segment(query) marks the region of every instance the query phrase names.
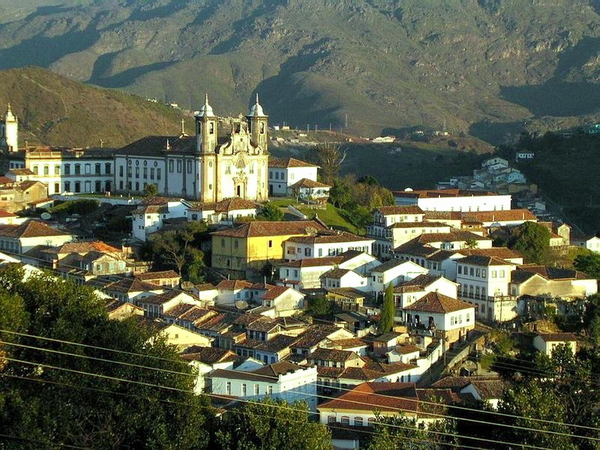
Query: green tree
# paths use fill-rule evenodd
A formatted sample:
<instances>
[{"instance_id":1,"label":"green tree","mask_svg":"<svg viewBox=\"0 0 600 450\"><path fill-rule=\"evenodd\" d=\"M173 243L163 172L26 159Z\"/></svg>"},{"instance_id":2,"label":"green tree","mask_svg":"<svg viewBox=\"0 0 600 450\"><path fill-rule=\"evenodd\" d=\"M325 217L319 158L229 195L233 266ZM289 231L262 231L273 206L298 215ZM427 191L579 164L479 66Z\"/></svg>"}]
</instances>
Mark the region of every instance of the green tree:
<instances>
[{"instance_id":1,"label":"green tree","mask_svg":"<svg viewBox=\"0 0 600 450\"><path fill-rule=\"evenodd\" d=\"M593 252L589 251L579 255L576 257L573 263L575 269L595 278L600 278L600 254Z\"/></svg>"},{"instance_id":2,"label":"green tree","mask_svg":"<svg viewBox=\"0 0 600 450\"><path fill-rule=\"evenodd\" d=\"M448 448L453 448L457 446L456 431L456 426L454 421L450 419L441 420L433 423L426 429L418 426L414 419L410 419L404 416L399 415L392 417L378 417L374 428L374 432L369 442L367 449L370 450L440 450Z\"/></svg>"},{"instance_id":3,"label":"green tree","mask_svg":"<svg viewBox=\"0 0 600 450\"><path fill-rule=\"evenodd\" d=\"M323 316L331 314L332 310L333 302L325 297L309 297L307 302L308 304L306 311L309 315L314 316Z\"/></svg>"},{"instance_id":4,"label":"green tree","mask_svg":"<svg viewBox=\"0 0 600 450\"><path fill-rule=\"evenodd\" d=\"M149 241L150 257L153 261L153 267L161 269L173 269L186 278L192 273L196 277L200 275L200 270L204 265L203 260L204 254L199 248L200 244L208 229L207 225L203 222L192 221L186 223L182 229L174 230L169 230L155 233L151 236Z\"/></svg>"},{"instance_id":5,"label":"green tree","mask_svg":"<svg viewBox=\"0 0 600 450\"><path fill-rule=\"evenodd\" d=\"M498 427L495 438L502 441L515 443L510 448L524 449L534 446L545 448L568 450L578 448L572 443L570 429L565 422L566 412L565 404L558 395L538 380L529 380L525 382L516 384L513 388L506 390L498 406L498 412L504 415L497 418L510 427Z\"/></svg>"},{"instance_id":6,"label":"green tree","mask_svg":"<svg viewBox=\"0 0 600 450\"><path fill-rule=\"evenodd\" d=\"M144 197L154 197L158 195L158 187L156 184L152 183L148 183L144 188L143 193Z\"/></svg>"},{"instance_id":7,"label":"green tree","mask_svg":"<svg viewBox=\"0 0 600 450\"><path fill-rule=\"evenodd\" d=\"M297 402L289 404L282 400L275 400L267 398L262 402L248 403L223 415L222 421L216 427L211 448L219 450L278 450L282 449L299 450L328 450L332 449L330 432L324 424L308 421L308 408L305 402Z\"/></svg>"},{"instance_id":8,"label":"green tree","mask_svg":"<svg viewBox=\"0 0 600 450\"><path fill-rule=\"evenodd\" d=\"M16 440L3 443L3 448L39 448L50 449L68 446L100 448L195 449L205 447L209 437L206 429L210 408L204 397L191 394L195 378L191 368L178 357L176 350L157 337L155 328L141 326L138 320L113 321L108 319L104 303L88 286L80 286L45 274L33 275L26 280L15 281L11 267L0 269L0 280L12 283L12 295L20 297L22 307L0 309L0 324L4 327L14 318L19 324L19 334L12 334L13 341L3 346L5 361L0 379L0 434L14 436ZM28 317L23 321L23 311Z\"/></svg>"},{"instance_id":9,"label":"green tree","mask_svg":"<svg viewBox=\"0 0 600 450\"><path fill-rule=\"evenodd\" d=\"M261 209L257 217L258 220L273 221L280 221L284 219L284 214L281 208L271 203L266 203Z\"/></svg>"},{"instance_id":10,"label":"green tree","mask_svg":"<svg viewBox=\"0 0 600 450\"><path fill-rule=\"evenodd\" d=\"M392 284L393 283L389 283L386 289L384 296L381 312L379 327L379 332L384 333L389 332L394 326L395 309L394 296L394 288Z\"/></svg>"},{"instance_id":11,"label":"green tree","mask_svg":"<svg viewBox=\"0 0 600 450\"><path fill-rule=\"evenodd\" d=\"M515 227L511 233L508 244L509 248L516 250L522 253L528 261L539 264L545 264L551 261L551 253L549 243L551 235L549 230L544 226L534 222L526 222L521 225Z\"/></svg>"},{"instance_id":12,"label":"green tree","mask_svg":"<svg viewBox=\"0 0 600 450\"><path fill-rule=\"evenodd\" d=\"M339 144L329 142L317 145L308 151L308 158L318 164L321 169L321 178L324 183L332 186L338 175L342 164L346 157L346 153L341 151L341 148Z\"/></svg>"}]
</instances>

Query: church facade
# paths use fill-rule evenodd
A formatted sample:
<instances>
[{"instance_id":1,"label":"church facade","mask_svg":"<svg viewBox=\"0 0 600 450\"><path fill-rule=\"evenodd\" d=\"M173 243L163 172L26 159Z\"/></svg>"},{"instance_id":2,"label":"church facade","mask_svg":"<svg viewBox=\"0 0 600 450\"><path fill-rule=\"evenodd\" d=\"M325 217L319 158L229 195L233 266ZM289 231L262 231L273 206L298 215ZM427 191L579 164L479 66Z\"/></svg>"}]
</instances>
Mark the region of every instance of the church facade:
<instances>
[{"instance_id":1,"label":"church facade","mask_svg":"<svg viewBox=\"0 0 600 450\"><path fill-rule=\"evenodd\" d=\"M178 136L148 136L122 148L115 153L115 174L113 189L114 193L141 194L149 183L156 185L159 194L168 197L180 197L210 203L233 197L238 197L249 200L264 201L268 200L268 117L264 112L257 95L255 103L246 117L220 119L216 116L206 97L204 105L195 117L195 136L188 136L183 132Z\"/></svg>"}]
</instances>

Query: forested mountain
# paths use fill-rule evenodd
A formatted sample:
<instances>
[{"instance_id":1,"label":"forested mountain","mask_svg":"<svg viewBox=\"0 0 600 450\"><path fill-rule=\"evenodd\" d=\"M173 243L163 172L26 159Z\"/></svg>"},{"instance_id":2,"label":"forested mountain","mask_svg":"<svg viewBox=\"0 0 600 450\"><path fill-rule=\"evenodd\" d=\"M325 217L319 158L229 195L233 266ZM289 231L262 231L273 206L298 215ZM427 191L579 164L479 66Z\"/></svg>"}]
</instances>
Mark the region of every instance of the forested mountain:
<instances>
[{"instance_id":1,"label":"forested mountain","mask_svg":"<svg viewBox=\"0 0 600 450\"><path fill-rule=\"evenodd\" d=\"M351 130L361 133L397 133L403 128L420 125L472 133L494 141L524 125L550 128L598 120L600 93L600 2L593 0L225 0L0 0L0 69L38 65L78 81L115 88L148 97L175 102L188 109L197 109L207 91L217 115L244 113L254 92L258 92L273 123L284 121L297 126L342 127L348 124Z\"/></svg>"}]
</instances>

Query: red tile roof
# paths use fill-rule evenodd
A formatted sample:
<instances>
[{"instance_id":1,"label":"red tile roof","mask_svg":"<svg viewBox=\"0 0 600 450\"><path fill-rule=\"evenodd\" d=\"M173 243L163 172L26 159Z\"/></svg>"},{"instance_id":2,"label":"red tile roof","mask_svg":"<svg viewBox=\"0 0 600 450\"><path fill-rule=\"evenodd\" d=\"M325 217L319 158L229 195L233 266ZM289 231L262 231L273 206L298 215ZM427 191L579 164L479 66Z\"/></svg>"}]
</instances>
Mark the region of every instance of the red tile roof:
<instances>
[{"instance_id":1,"label":"red tile roof","mask_svg":"<svg viewBox=\"0 0 600 450\"><path fill-rule=\"evenodd\" d=\"M407 214L414 215L421 215L426 213L418 206L414 205L394 205L392 206L383 206L377 209L384 215L400 215Z\"/></svg>"},{"instance_id":2,"label":"red tile roof","mask_svg":"<svg viewBox=\"0 0 600 450\"><path fill-rule=\"evenodd\" d=\"M404 308L404 310L411 311L416 311L436 313L449 313L470 308L475 308L472 304L446 296L437 292L430 292L414 303Z\"/></svg>"},{"instance_id":3,"label":"red tile roof","mask_svg":"<svg viewBox=\"0 0 600 450\"><path fill-rule=\"evenodd\" d=\"M271 168L283 168L306 167L319 167L319 166L311 163L296 159L291 157L281 158L270 156L269 159L268 166Z\"/></svg>"},{"instance_id":4,"label":"red tile roof","mask_svg":"<svg viewBox=\"0 0 600 450\"><path fill-rule=\"evenodd\" d=\"M69 236L70 233L61 231L51 227L41 222L31 220L19 225L0 225L0 236L10 237L18 239L19 238L39 237L48 236L48 237L55 236Z\"/></svg>"},{"instance_id":5,"label":"red tile roof","mask_svg":"<svg viewBox=\"0 0 600 450\"><path fill-rule=\"evenodd\" d=\"M327 188L332 187L329 185L305 178L301 179L290 187L299 189L302 188Z\"/></svg>"},{"instance_id":6,"label":"red tile roof","mask_svg":"<svg viewBox=\"0 0 600 450\"><path fill-rule=\"evenodd\" d=\"M219 231L212 233L213 236L220 236L244 238L251 237L286 236L287 235L300 235L315 234L320 230L325 230L326 228L316 220L304 220L302 221L255 221L243 224L235 228Z\"/></svg>"}]
</instances>

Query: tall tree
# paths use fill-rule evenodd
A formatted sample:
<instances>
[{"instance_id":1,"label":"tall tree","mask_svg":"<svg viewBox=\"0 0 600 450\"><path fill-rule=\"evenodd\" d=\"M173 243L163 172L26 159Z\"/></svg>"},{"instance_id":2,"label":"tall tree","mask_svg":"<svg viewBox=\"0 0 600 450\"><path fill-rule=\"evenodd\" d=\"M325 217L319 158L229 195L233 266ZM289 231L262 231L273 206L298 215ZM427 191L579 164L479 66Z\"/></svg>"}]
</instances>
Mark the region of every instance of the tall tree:
<instances>
[{"instance_id":1,"label":"tall tree","mask_svg":"<svg viewBox=\"0 0 600 450\"><path fill-rule=\"evenodd\" d=\"M369 450L409 449L414 450L439 450L457 447L456 428L455 422L451 419L445 419L433 423L426 429L419 426L415 420L399 415L394 417L379 417L375 424L374 431L367 448Z\"/></svg>"},{"instance_id":2,"label":"tall tree","mask_svg":"<svg viewBox=\"0 0 600 450\"><path fill-rule=\"evenodd\" d=\"M389 332L393 328L394 322L395 313L394 292L394 288L392 284L393 283L389 283L386 289L384 296L379 326L379 332L384 333Z\"/></svg>"},{"instance_id":3,"label":"tall tree","mask_svg":"<svg viewBox=\"0 0 600 450\"><path fill-rule=\"evenodd\" d=\"M258 220L273 221L280 221L284 219L284 214L281 208L271 203L266 203L261 209L257 217Z\"/></svg>"},{"instance_id":4,"label":"tall tree","mask_svg":"<svg viewBox=\"0 0 600 450\"><path fill-rule=\"evenodd\" d=\"M522 253L529 262L533 262L539 264L545 264L551 261L551 254L549 242L551 235L549 230L545 226L532 222L526 222L514 228L509 239L508 246L512 249L516 250Z\"/></svg>"},{"instance_id":5,"label":"tall tree","mask_svg":"<svg viewBox=\"0 0 600 450\"><path fill-rule=\"evenodd\" d=\"M595 278L600 278L600 254L590 251L586 251L585 253L578 255L575 259L573 264L576 270L586 273L586 274Z\"/></svg>"},{"instance_id":6,"label":"tall tree","mask_svg":"<svg viewBox=\"0 0 600 450\"><path fill-rule=\"evenodd\" d=\"M262 402L247 403L237 409L233 409L223 416L222 422L217 425L213 438L212 447L218 450L278 450L286 448L292 450L332 450L331 436L326 426L318 422L309 422L308 417L308 408L305 402L297 402L289 404L282 400L275 400L267 398Z\"/></svg>"},{"instance_id":7,"label":"tall tree","mask_svg":"<svg viewBox=\"0 0 600 450\"><path fill-rule=\"evenodd\" d=\"M318 164L321 169L321 178L324 183L333 186L334 182L338 175L342 164L346 157L346 153L342 152L339 144L329 142L327 143L319 144L311 149L309 153L309 158Z\"/></svg>"},{"instance_id":8,"label":"tall tree","mask_svg":"<svg viewBox=\"0 0 600 450\"><path fill-rule=\"evenodd\" d=\"M13 309L0 309L0 324L8 324L13 316L20 321L20 334L12 334L14 341L4 345L5 359L0 380L0 434L14 437L14 445L8 444L2 448L35 448L56 448L66 446L105 448L191 449L204 447L208 441L206 426L210 409L204 398L192 394L195 377L189 366L180 360L175 350L155 335L155 329L140 326L137 320L114 321L108 319L103 301L88 286L81 286L43 274L32 276L25 281L15 281L6 268L0 268L0 284L11 280L14 295L21 297L24 311L29 319L25 322L21 319L22 313Z\"/></svg>"}]
</instances>

